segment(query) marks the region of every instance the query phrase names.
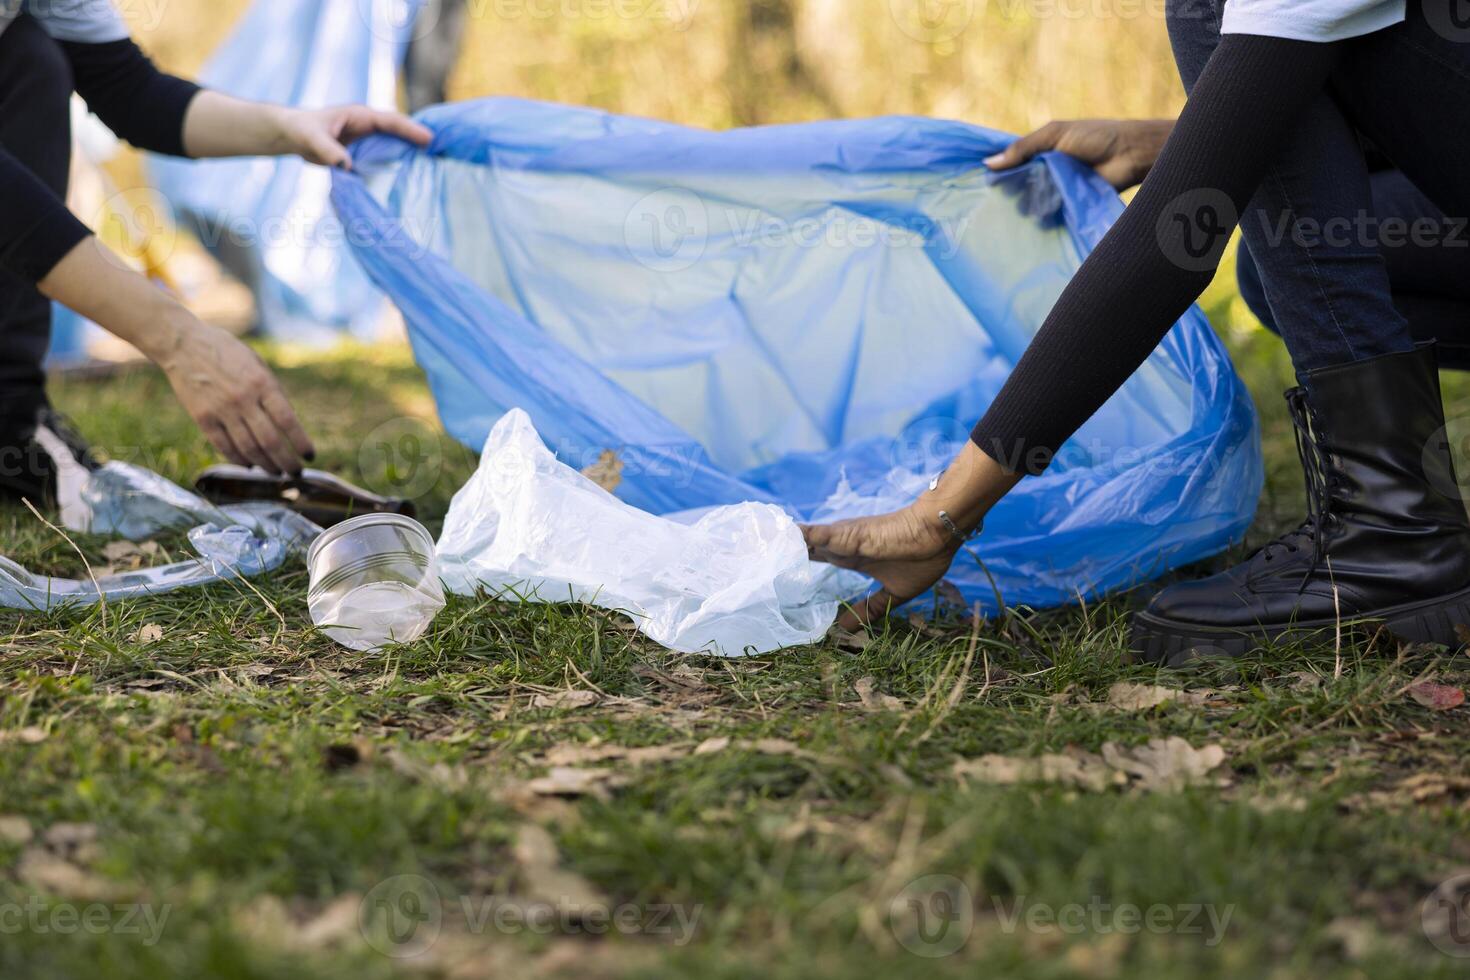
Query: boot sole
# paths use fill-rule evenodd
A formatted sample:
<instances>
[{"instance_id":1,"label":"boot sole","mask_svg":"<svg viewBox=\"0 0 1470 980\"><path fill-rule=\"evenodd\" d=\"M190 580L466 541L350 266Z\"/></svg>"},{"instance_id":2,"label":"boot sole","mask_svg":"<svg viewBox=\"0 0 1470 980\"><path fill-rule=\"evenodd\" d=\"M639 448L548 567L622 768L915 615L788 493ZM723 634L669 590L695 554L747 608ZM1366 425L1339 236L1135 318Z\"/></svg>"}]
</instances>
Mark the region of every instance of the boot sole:
<instances>
[{"instance_id":1,"label":"boot sole","mask_svg":"<svg viewBox=\"0 0 1470 980\"><path fill-rule=\"evenodd\" d=\"M1386 608L1370 614L1351 618L1305 621L1252 627L1214 628L1188 622L1171 620L1144 612L1134 614L1130 636L1130 650L1135 660L1180 668L1200 659L1235 659L1265 644L1287 639L1332 645L1339 634L1358 636L1382 629L1407 642L1439 644L1455 650L1466 645L1456 627L1470 627L1470 588L1450 595Z\"/></svg>"}]
</instances>

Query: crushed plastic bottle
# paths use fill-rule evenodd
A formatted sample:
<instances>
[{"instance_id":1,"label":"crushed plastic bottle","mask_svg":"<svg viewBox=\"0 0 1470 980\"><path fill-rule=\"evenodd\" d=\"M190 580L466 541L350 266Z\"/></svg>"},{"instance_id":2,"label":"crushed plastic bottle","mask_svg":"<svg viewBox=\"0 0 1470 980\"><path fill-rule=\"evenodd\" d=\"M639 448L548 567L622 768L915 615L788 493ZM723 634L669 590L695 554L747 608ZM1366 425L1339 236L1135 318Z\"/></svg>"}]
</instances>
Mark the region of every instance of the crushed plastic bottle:
<instances>
[{"instance_id":1,"label":"crushed plastic bottle","mask_svg":"<svg viewBox=\"0 0 1470 980\"><path fill-rule=\"evenodd\" d=\"M198 558L161 566L82 580L34 574L11 559L0 557L0 606L43 611L68 606L85 606L104 600L156 594L233 577L249 577L278 567L289 555L303 553L322 528L283 506L264 504L217 506L142 467L113 460L91 471L70 460L66 453L52 453L58 464L58 493L62 523L69 530L140 540L164 530L189 528L188 539Z\"/></svg>"}]
</instances>

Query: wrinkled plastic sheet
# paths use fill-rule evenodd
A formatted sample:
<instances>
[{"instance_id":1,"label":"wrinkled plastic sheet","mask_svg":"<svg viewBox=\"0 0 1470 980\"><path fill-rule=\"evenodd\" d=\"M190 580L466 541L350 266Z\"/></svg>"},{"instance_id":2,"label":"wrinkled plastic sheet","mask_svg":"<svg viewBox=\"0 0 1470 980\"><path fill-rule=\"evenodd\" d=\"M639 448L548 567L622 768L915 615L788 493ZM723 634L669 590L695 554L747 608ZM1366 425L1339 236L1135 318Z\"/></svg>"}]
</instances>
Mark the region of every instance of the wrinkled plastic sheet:
<instances>
[{"instance_id":1,"label":"wrinkled plastic sheet","mask_svg":"<svg viewBox=\"0 0 1470 980\"><path fill-rule=\"evenodd\" d=\"M148 470L114 460L90 472L76 465L64 466L58 478L62 524L69 530L141 540L162 531L188 528L187 539L198 557L163 566L79 579L34 574L9 558L0 557L0 606L43 611L166 592L235 577L249 577L277 568L289 555L301 555L322 528L281 505L263 503L217 506Z\"/></svg>"},{"instance_id":2,"label":"wrinkled plastic sheet","mask_svg":"<svg viewBox=\"0 0 1470 980\"><path fill-rule=\"evenodd\" d=\"M1071 158L1052 153L1013 171L993 175L979 162L1011 141L1008 135L951 121L898 117L712 132L577 108L505 98L438 106L418 115L436 134L426 151L381 136L355 146L355 172L333 174L333 199L360 264L401 310L448 431L478 449L505 411L521 407L556 456L579 470L610 448L625 462L618 498L655 516L749 501L772 504L803 521L882 513L906 505L960 449L1083 258L1122 210L1107 183ZM1044 477L1027 479L992 510L973 557L964 552L948 576L970 603L1053 606L1134 584L1217 552L1245 532L1264 476L1254 410L1220 342L1199 310L1191 308L1132 379L1071 439Z\"/></svg>"},{"instance_id":3,"label":"wrinkled plastic sheet","mask_svg":"<svg viewBox=\"0 0 1470 980\"><path fill-rule=\"evenodd\" d=\"M453 498L437 548L441 580L451 592L470 595L481 589L515 601L576 601L625 612L648 637L673 650L732 656L766 652L819 640L834 622L840 599L861 587L863 577L809 561L801 531L786 512L773 504L750 502L713 508L696 514L659 517L630 506L552 455L523 411L512 410L497 423L486 441L477 471Z\"/></svg>"}]
</instances>

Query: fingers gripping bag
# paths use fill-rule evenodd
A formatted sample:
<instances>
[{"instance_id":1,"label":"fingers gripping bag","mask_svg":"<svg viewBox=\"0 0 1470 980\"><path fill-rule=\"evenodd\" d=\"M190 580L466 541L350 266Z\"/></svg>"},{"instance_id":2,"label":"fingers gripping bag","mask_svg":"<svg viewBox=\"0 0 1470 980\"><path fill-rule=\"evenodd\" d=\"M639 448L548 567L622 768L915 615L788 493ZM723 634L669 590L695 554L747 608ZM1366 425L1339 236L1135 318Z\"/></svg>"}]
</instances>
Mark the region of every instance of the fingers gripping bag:
<instances>
[{"instance_id":1,"label":"fingers gripping bag","mask_svg":"<svg viewBox=\"0 0 1470 980\"><path fill-rule=\"evenodd\" d=\"M883 513L908 504L961 448L1076 268L1123 208L1110 186L1072 158L1052 153L1014 170L993 174L979 162L1011 141L1005 134L957 122L899 117L710 131L573 107L499 98L433 107L418 116L436 135L424 151L382 136L358 144L354 172L333 174L333 201L358 262L401 310L448 432L478 450L505 413L520 408L558 461L580 470L612 451L622 466L618 500L653 516L748 502L771 505L802 522ZM1225 548L1251 521L1264 472L1251 400L1201 311L1191 308L1132 379L1071 439L1044 475L1024 481L987 516L985 532L960 554L948 576L970 603L1051 607L1137 583Z\"/></svg>"}]
</instances>

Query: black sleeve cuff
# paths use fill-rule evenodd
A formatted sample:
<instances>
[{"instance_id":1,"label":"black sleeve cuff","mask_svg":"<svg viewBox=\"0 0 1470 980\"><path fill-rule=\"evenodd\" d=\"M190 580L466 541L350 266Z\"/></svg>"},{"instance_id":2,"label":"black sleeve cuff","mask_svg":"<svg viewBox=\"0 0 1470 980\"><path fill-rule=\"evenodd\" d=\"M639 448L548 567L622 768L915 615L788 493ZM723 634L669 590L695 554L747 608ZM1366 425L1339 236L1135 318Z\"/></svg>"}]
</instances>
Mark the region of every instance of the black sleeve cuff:
<instances>
[{"instance_id":1,"label":"black sleeve cuff","mask_svg":"<svg viewBox=\"0 0 1470 980\"><path fill-rule=\"evenodd\" d=\"M0 216L0 267L33 284L43 279L62 258L91 233L47 186L8 153L0 148Z\"/></svg>"},{"instance_id":2,"label":"black sleeve cuff","mask_svg":"<svg viewBox=\"0 0 1470 980\"><path fill-rule=\"evenodd\" d=\"M201 88L195 83L160 72L148 57L129 39L103 43L60 42L73 70L75 88L91 109L116 135L139 148L167 155L186 156L183 143L183 123L189 104Z\"/></svg>"}]
</instances>

